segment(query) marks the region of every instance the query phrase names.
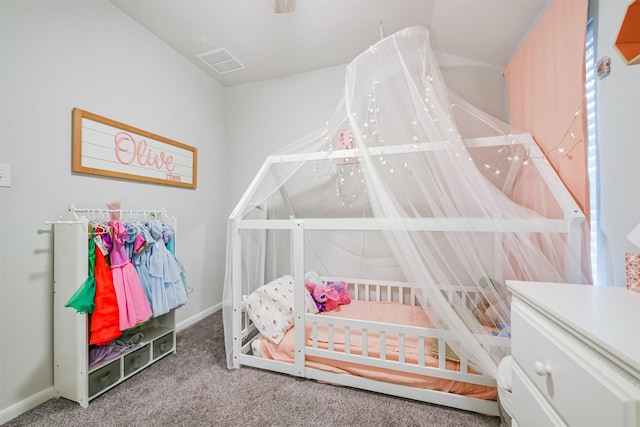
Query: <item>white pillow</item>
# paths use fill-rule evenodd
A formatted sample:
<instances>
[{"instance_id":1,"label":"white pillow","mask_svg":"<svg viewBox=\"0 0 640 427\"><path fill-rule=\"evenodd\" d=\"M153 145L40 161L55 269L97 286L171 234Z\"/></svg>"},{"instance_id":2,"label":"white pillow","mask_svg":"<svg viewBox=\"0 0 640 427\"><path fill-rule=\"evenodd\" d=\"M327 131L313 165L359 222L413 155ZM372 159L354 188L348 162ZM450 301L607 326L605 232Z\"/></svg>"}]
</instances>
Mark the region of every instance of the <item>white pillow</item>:
<instances>
[{"instance_id":1,"label":"white pillow","mask_svg":"<svg viewBox=\"0 0 640 427\"><path fill-rule=\"evenodd\" d=\"M285 332L294 325L294 314L293 310L294 302L294 278L290 275L285 275L257 289L249 295L243 297L244 308L248 313L250 318L263 336L277 344L283 339ZM305 287L305 309L306 313L316 313L319 311L313 299Z\"/></svg>"}]
</instances>

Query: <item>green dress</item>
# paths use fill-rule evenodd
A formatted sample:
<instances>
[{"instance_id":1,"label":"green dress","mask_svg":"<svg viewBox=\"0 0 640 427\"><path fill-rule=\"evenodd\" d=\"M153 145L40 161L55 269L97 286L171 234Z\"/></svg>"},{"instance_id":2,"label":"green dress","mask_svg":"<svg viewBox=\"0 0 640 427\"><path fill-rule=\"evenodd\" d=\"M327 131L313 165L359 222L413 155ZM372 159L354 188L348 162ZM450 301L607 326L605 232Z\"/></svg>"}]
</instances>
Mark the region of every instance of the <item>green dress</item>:
<instances>
[{"instance_id":1,"label":"green dress","mask_svg":"<svg viewBox=\"0 0 640 427\"><path fill-rule=\"evenodd\" d=\"M88 240L88 251L89 269L88 276L80 287L76 291L65 305L65 307L71 307L76 309L78 313L92 313L95 307L94 301L96 288L94 272L95 264L95 242L92 236Z\"/></svg>"}]
</instances>

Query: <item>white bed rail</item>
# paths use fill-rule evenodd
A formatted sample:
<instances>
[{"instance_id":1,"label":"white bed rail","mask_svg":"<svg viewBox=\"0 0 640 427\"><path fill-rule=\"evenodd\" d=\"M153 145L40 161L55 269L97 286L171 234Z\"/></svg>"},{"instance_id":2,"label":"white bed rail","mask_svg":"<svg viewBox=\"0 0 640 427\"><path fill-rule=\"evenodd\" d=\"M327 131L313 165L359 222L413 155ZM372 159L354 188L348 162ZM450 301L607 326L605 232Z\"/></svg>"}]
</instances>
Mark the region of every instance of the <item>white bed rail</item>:
<instances>
[{"instance_id":1,"label":"white bed rail","mask_svg":"<svg viewBox=\"0 0 640 427\"><path fill-rule=\"evenodd\" d=\"M432 348L427 339L438 338L438 354L445 355L447 342L452 344L455 340L451 332L435 329L331 317L330 315L317 315L307 314L306 321L311 323L311 344L304 347L304 353L309 356L376 367L396 371L488 386L497 386L494 378L472 371L469 360L464 355L460 356L460 370L447 369L446 357L438 357L438 367L427 366L426 361L432 354ZM405 343L409 337L417 338L418 344L418 363L411 363L405 359L406 350ZM507 338L486 336L486 344L504 351L509 348L510 344ZM393 333L397 336L398 350L397 359L387 359L387 340ZM328 349L319 348L318 339L318 333L319 325L326 325L328 332ZM357 354L351 351L350 336L357 331L362 340L361 353ZM338 350L334 340L334 331L338 328L342 328L345 340L343 350ZM379 336L380 347L377 352L369 352L368 336Z\"/></svg>"},{"instance_id":2,"label":"white bed rail","mask_svg":"<svg viewBox=\"0 0 640 427\"><path fill-rule=\"evenodd\" d=\"M407 305L419 305L418 293L420 294L423 306L429 307L430 303L427 297L422 291L421 285L412 284L407 282L333 277L320 277L326 286L338 282L344 282L347 286L350 296L352 300L369 301L379 301L396 302ZM480 291L474 286L457 285L447 284L437 284L438 288L444 296L449 304L452 305L456 302L463 302L471 311L480 303L482 295Z\"/></svg>"},{"instance_id":3,"label":"white bed rail","mask_svg":"<svg viewBox=\"0 0 640 427\"><path fill-rule=\"evenodd\" d=\"M437 339L438 350L436 354L443 355L452 347L461 348L453 333L446 330L332 317L330 311L322 315L305 314L305 322L311 323L311 344L303 350L306 355L362 364L399 371L490 386L495 386L495 379L470 370L473 364L465 355L459 355L460 362L459 371L447 370L446 357L438 357L438 367L427 366L424 361L433 354L431 344L424 345L428 339ZM422 291L419 286L407 282L331 277L320 277L326 286L336 282L345 282L352 300L362 301L393 302L412 306L419 305L417 294ZM446 284L437 286L451 305L456 301L464 301L471 309L480 299L480 292L474 286L450 285ZM489 352L506 355L510 353L510 338L476 334L475 336ZM418 361L414 364L407 363L405 359L405 343L411 337L418 340ZM397 335L398 360L388 360L386 356L386 338L391 334ZM328 332L328 349L318 349L318 325L326 325ZM353 331L357 331L362 338L362 354L354 354L351 350L350 338ZM379 356L373 357L368 351L368 337L373 334L379 336L380 342ZM335 351L334 332L337 327L341 328L345 339L343 351ZM430 304L423 296L423 304Z\"/></svg>"},{"instance_id":4,"label":"white bed rail","mask_svg":"<svg viewBox=\"0 0 640 427\"><path fill-rule=\"evenodd\" d=\"M236 357L239 364L332 383L354 386L365 389L494 415L498 415L497 402L439 391L383 382L354 375L338 374L305 366L310 359L330 364L351 363L383 369L403 375L416 375L480 385L490 387L498 387L495 379L475 371L473 362L462 353L459 357L460 363L450 364L444 355L452 348L462 348L451 331L438 329L335 317L329 311L322 314L304 314L299 324L308 326L309 336L305 336L304 328L295 331L295 362L291 363L267 359L252 354L252 341L261 336L243 312L241 353ZM420 305L418 295L421 291L419 287L406 282L330 277L321 277L326 285L340 281L346 283L353 301L365 301L392 302L413 306ZM441 285L440 289L449 302L464 300L471 306L480 294L475 287ZM488 335L477 335L478 340L490 351L505 355L510 353L510 339ZM352 339L355 335L359 337L361 346L353 345ZM437 350L435 354L431 342L437 338ZM327 338L327 342L319 343L319 335ZM337 335L345 338L339 343L334 339ZM437 366L433 366L433 357L437 358ZM375 347L372 340L378 341L380 345ZM387 351L387 346L394 346L391 350ZM428 302L423 298L423 304Z\"/></svg>"},{"instance_id":5,"label":"white bed rail","mask_svg":"<svg viewBox=\"0 0 640 427\"><path fill-rule=\"evenodd\" d=\"M428 366L425 361L434 354L431 345L431 339L437 339L437 354L444 355L451 348L461 348L459 343L452 332L446 330L333 317L329 311L323 314L305 314L304 323L311 326L310 344L306 346L305 340L296 340L296 354L365 365L397 371L489 386L496 386L495 379L473 371L473 363L464 355L459 355L459 370L447 369L447 358L438 357L438 367ZM392 302L413 306L419 305L417 293L421 292L420 287L406 282L332 277L320 277L325 285L343 281L347 286L352 300L361 301ZM470 307L478 301L480 294L476 288L471 286L442 285L438 286L450 303L465 299ZM487 335L475 335L481 344L491 352L507 355L510 351L510 338ZM242 348L243 355L249 355L251 351L251 340L258 335L256 329L244 312L242 337L244 342ZM405 344L410 338L418 343L418 360L413 363L408 363L405 357L406 351ZM393 335L398 344L398 358L387 359L386 340ZM328 349L319 348L318 337L319 324L328 329ZM352 349L350 338L356 330L362 341L362 353L356 354ZM345 337L344 348L338 351L333 337L337 327ZM368 339L372 336L379 337L380 347L375 355L369 352ZM299 368L280 371L297 375L301 373ZM243 364L253 365L246 358L242 356ZM423 300L428 306L428 301Z\"/></svg>"}]
</instances>

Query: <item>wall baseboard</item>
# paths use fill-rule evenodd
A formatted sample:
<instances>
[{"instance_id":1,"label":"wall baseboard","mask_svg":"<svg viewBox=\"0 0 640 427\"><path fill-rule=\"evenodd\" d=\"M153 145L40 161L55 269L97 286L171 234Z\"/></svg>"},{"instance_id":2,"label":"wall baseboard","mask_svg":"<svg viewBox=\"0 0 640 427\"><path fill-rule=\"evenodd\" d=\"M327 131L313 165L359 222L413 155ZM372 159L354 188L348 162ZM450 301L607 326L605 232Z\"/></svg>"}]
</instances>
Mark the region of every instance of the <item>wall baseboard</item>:
<instances>
[{"instance_id":1,"label":"wall baseboard","mask_svg":"<svg viewBox=\"0 0 640 427\"><path fill-rule=\"evenodd\" d=\"M53 385L5 409L0 410L0 425L1 425L44 403L49 400L56 397ZM179 331L188 327L194 324L208 316L216 312L222 308L222 303L219 303L195 315L176 324L176 331Z\"/></svg>"},{"instance_id":2,"label":"wall baseboard","mask_svg":"<svg viewBox=\"0 0 640 427\"><path fill-rule=\"evenodd\" d=\"M49 400L56 397L53 386L51 386L5 409L0 410L0 425L1 425L36 407Z\"/></svg>"},{"instance_id":3,"label":"wall baseboard","mask_svg":"<svg viewBox=\"0 0 640 427\"><path fill-rule=\"evenodd\" d=\"M221 302L209 308L204 310L189 318L184 320L177 323L175 327L177 332L194 324L208 316L216 312L222 308L222 304Z\"/></svg>"}]
</instances>

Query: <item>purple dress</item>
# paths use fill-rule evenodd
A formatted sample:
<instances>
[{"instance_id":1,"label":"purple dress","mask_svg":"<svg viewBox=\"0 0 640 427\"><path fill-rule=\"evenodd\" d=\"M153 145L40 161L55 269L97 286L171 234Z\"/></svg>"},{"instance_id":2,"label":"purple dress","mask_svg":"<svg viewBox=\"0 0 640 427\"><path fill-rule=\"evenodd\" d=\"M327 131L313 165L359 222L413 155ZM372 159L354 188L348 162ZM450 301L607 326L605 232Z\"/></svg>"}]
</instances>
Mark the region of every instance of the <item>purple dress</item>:
<instances>
[{"instance_id":1,"label":"purple dress","mask_svg":"<svg viewBox=\"0 0 640 427\"><path fill-rule=\"evenodd\" d=\"M118 303L120 329L123 331L149 319L152 315L152 311L144 292L138 275L128 256L124 245L127 237L127 231L123 223L113 220L108 223L112 227L113 233L113 247L110 253L110 266L113 277L113 283Z\"/></svg>"}]
</instances>

